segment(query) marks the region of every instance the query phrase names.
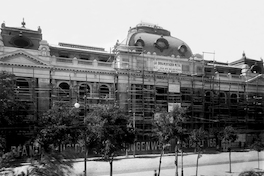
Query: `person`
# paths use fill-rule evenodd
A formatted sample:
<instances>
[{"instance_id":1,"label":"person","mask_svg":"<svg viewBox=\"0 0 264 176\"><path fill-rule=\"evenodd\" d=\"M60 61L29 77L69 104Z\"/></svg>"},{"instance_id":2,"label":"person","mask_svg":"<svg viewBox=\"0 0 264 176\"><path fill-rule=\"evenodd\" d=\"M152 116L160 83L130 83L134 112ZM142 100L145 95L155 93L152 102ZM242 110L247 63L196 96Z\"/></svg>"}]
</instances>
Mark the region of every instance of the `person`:
<instances>
[{"instance_id":1,"label":"person","mask_svg":"<svg viewBox=\"0 0 264 176\"><path fill-rule=\"evenodd\" d=\"M155 169L154 172L154 176L157 176L157 173Z\"/></svg>"}]
</instances>

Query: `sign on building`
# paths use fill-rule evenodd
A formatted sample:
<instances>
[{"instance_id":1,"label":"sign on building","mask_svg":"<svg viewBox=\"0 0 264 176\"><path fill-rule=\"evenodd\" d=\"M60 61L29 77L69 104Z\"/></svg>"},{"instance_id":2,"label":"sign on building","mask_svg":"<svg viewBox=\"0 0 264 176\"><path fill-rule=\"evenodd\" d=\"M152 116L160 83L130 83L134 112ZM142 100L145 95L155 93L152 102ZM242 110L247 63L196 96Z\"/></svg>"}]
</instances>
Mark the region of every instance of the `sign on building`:
<instances>
[{"instance_id":1,"label":"sign on building","mask_svg":"<svg viewBox=\"0 0 264 176\"><path fill-rule=\"evenodd\" d=\"M153 71L171 73L182 73L182 64L181 64L177 62L169 61L154 61L153 64Z\"/></svg>"},{"instance_id":2,"label":"sign on building","mask_svg":"<svg viewBox=\"0 0 264 176\"><path fill-rule=\"evenodd\" d=\"M172 93L180 93L180 85L178 84L169 84L169 92Z\"/></svg>"},{"instance_id":3,"label":"sign on building","mask_svg":"<svg viewBox=\"0 0 264 176\"><path fill-rule=\"evenodd\" d=\"M181 103L168 103L168 112L171 112L175 106L177 106L181 107Z\"/></svg>"}]
</instances>

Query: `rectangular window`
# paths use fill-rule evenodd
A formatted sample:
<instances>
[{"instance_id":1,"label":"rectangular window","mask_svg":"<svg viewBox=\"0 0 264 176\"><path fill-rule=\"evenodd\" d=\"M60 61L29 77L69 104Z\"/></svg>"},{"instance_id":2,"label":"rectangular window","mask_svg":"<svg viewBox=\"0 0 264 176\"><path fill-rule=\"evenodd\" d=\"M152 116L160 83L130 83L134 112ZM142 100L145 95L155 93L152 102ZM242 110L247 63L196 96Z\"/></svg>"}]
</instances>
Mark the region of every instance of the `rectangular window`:
<instances>
[{"instance_id":1,"label":"rectangular window","mask_svg":"<svg viewBox=\"0 0 264 176\"><path fill-rule=\"evenodd\" d=\"M188 65L182 65L182 70L185 71L190 71L190 66Z\"/></svg>"},{"instance_id":2,"label":"rectangular window","mask_svg":"<svg viewBox=\"0 0 264 176\"><path fill-rule=\"evenodd\" d=\"M68 58L69 58L69 54L67 53L59 53L59 57Z\"/></svg>"}]
</instances>

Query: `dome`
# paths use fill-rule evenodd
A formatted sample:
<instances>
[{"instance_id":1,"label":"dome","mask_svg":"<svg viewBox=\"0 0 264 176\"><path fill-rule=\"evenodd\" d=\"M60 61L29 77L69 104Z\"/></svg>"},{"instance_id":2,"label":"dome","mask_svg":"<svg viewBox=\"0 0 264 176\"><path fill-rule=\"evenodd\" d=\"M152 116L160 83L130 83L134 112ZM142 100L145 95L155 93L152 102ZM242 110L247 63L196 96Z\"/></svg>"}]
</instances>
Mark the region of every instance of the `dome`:
<instances>
[{"instance_id":1,"label":"dome","mask_svg":"<svg viewBox=\"0 0 264 176\"><path fill-rule=\"evenodd\" d=\"M142 46L145 53L151 52L149 53L156 53L156 55L167 56L171 56L189 58L193 55L191 50L189 46L183 41L170 35L170 32L156 25L147 24L143 24L141 23L134 28L130 28L126 44L130 46Z\"/></svg>"}]
</instances>

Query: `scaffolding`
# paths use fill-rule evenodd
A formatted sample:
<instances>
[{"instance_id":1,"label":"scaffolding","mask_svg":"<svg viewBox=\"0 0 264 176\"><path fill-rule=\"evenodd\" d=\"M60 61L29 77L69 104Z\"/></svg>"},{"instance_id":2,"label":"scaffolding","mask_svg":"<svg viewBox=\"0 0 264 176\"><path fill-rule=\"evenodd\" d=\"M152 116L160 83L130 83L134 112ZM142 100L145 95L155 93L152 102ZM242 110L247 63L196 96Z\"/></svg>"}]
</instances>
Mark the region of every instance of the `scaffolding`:
<instances>
[{"instance_id":1,"label":"scaffolding","mask_svg":"<svg viewBox=\"0 0 264 176\"><path fill-rule=\"evenodd\" d=\"M232 80L229 74L221 73L216 73L216 68L208 67L204 74L200 75L193 74L186 74L154 71L149 63L149 55L138 52L141 50L134 47L127 50L120 51L116 55L117 64L115 72L111 73L113 76L113 83L109 84L104 81L104 74L98 72L94 77L98 80L88 80L87 75L80 81L75 81L70 77L60 81L64 83L59 86L59 82L52 77L52 68L50 71L49 80L45 86L39 84L40 79L36 74L33 68L31 76L19 76L21 73L13 73L17 75L16 81L13 87L16 93L16 98L28 105L28 116L37 119L38 115L44 112L48 109L56 102L67 102L72 105L77 101L81 104L81 110L86 105L100 104L104 103L117 104L126 109L135 120L135 125L138 133L141 134L142 139L145 139L152 134L152 124L155 114L164 111L168 111L170 105L179 104L183 107L187 107L191 110L187 119L186 124L189 128L194 128L202 126L207 129L232 125L242 130L262 129L264 108L264 86L259 79L262 76L257 74L251 79L247 79L239 75L232 75ZM110 87L106 87L107 83Z\"/></svg>"},{"instance_id":2,"label":"scaffolding","mask_svg":"<svg viewBox=\"0 0 264 176\"><path fill-rule=\"evenodd\" d=\"M183 107L189 108L190 112L186 121L186 126L191 129L201 127L208 129L224 127L230 125L235 126L238 130L251 131L256 129L253 124L258 124L257 130L262 130L261 125L264 125L263 114L264 106L263 102L264 92L260 92L264 86L257 83L250 83L242 79L240 75L233 75L233 80L229 73L218 73L217 68L209 67L210 72L201 75L193 74L164 73L152 70L149 66L148 59L144 54L134 53L129 49L120 51L117 55L120 66L117 70L122 76L126 75L127 81L126 92L121 93L128 95L125 103L127 110L135 119L136 128L139 133L143 135L143 139L152 132L152 123L155 113L159 112L163 110L167 111L170 105L178 103ZM173 86L180 91L171 91Z\"/></svg>"}]
</instances>

